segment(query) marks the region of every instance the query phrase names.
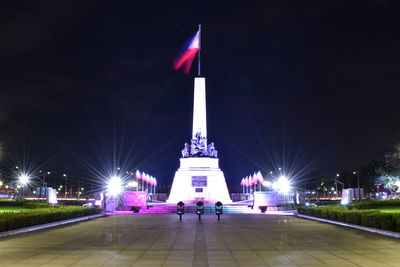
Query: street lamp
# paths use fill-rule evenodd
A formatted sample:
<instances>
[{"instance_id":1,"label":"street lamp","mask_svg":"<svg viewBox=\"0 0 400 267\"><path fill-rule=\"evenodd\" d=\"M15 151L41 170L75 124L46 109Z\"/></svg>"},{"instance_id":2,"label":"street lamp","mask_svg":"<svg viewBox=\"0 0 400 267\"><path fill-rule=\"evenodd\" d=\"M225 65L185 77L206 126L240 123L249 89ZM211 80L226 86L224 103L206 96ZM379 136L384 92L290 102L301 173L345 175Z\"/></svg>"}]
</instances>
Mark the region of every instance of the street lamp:
<instances>
[{"instance_id":1,"label":"street lamp","mask_svg":"<svg viewBox=\"0 0 400 267\"><path fill-rule=\"evenodd\" d=\"M63 176L65 179L65 186L64 195L64 199L66 199L67 195L67 180L68 178L66 174L64 172Z\"/></svg>"},{"instance_id":2,"label":"street lamp","mask_svg":"<svg viewBox=\"0 0 400 267\"><path fill-rule=\"evenodd\" d=\"M24 186L29 183L30 178L29 176L25 174L21 174L18 178L19 178L19 183Z\"/></svg>"},{"instance_id":3,"label":"street lamp","mask_svg":"<svg viewBox=\"0 0 400 267\"><path fill-rule=\"evenodd\" d=\"M118 176L112 176L108 182L107 181L107 185L108 193L112 196L116 196L120 194L122 190L122 181L120 177Z\"/></svg>"},{"instance_id":4,"label":"street lamp","mask_svg":"<svg viewBox=\"0 0 400 267\"><path fill-rule=\"evenodd\" d=\"M335 191L337 192L336 197L338 197L338 188L337 184L338 182L338 178L340 175L338 172L336 175L335 184L335 188L336 190Z\"/></svg>"},{"instance_id":5,"label":"street lamp","mask_svg":"<svg viewBox=\"0 0 400 267\"><path fill-rule=\"evenodd\" d=\"M360 187L359 176L357 172L355 171L353 171L353 175L356 175L357 177L358 189L358 193L359 201L360 201L362 200L361 195Z\"/></svg>"},{"instance_id":6,"label":"street lamp","mask_svg":"<svg viewBox=\"0 0 400 267\"><path fill-rule=\"evenodd\" d=\"M281 175L276 182L272 185L274 190L280 192L278 193L286 194L291 190L291 186L289 181L285 175Z\"/></svg>"},{"instance_id":7,"label":"street lamp","mask_svg":"<svg viewBox=\"0 0 400 267\"><path fill-rule=\"evenodd\" d=\"M24 192L25 186L29 183L30 177L28 175L24 174L20 174L18 178L20 186L22 186L22 198L24 198Z\"/></svg>"}]
</instances>

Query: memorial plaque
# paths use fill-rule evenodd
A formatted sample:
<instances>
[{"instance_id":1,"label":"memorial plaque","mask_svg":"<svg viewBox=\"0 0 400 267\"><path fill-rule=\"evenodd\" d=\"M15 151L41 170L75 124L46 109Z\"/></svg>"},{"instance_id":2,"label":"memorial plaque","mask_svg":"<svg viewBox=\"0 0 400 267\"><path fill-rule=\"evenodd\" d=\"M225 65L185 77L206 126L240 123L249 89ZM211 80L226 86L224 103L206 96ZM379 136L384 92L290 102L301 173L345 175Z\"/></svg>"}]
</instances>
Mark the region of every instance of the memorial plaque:
<instances>
[{"instance_id":1,"label":"memorial plaque","mask_svg":"<svg viewBox=\"0 0 400 267\"><path fill-rule=\"evenodd\" d=\"M192 187L207 187L207 176L192 176Z\"/></svg>"}]
</instances>

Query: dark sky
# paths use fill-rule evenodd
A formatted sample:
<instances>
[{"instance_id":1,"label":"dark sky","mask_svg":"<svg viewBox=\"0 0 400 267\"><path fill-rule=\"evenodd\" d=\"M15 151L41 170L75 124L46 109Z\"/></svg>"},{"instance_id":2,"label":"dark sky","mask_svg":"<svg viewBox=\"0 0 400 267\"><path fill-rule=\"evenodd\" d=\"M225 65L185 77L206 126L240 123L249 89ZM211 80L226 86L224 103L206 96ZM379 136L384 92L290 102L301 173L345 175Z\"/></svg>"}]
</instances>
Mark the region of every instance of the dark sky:
<instances>
[{"instance_id":1,"label":"dark sky","mask_svg":"<svg viewBox=\"0 0 400 267\"><path fill-rule=\"evenodd\" d=\"M342 170L351 170L374 159L378 159L400 136L399 110L400 66L400 5L394 1L220 1L207 4L203 1L47 1L2 1L0 11L0 133L3 152L0 164L14 162L70 172L90 167L89 176L96 177L94 169L111 168L113 164L128 169L139 168L158 177L161 183L170 183L179 163L180 151L191 138L193 83L196 67L187 75L173 70L172 62L179 49L196 31L198 23L202 23L202 68L207 87L208 136L219 151L221 167L231 188L244 176L258 169L269 170L284 165L286 171L298 176L310 170L319 170L329 175Z\"/></svg>"}]
</instances>

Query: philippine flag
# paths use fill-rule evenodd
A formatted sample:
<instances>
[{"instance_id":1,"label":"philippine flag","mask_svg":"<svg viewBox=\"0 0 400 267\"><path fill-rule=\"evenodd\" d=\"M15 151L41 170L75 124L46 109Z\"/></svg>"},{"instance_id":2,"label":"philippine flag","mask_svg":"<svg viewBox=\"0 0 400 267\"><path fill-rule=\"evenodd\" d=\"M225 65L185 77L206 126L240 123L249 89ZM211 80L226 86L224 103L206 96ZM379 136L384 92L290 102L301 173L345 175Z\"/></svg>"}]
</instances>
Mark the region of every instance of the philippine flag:
<instances>
[{"instance_id":1,"label":"philippine flag","mask_svg":"<svg viewBox=\"0 0 400 267\"><path fill-rule=\"evenodd\" d=\"M195 56L199 50L200 48L200 30L199 30L192 39L189 40L181 50L178 54L174 61L174 69L177 70L183 66L183 70L186 75L190 70L191 66Z\"/></svg>"}]
</instances>

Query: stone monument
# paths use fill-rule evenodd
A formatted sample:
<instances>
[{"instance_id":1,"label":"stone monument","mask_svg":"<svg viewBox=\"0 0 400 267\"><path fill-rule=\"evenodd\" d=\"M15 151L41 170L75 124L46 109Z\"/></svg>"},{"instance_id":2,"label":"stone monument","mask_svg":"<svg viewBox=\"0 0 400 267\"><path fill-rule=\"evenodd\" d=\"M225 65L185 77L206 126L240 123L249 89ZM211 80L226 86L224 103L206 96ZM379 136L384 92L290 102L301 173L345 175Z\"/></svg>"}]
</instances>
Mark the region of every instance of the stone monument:
<instances>
[{"instance_id":1,"label":"stone monument","mask_svg":"<svg viewBox=\"0 0 400 267\"><path fill-rule=\"evenodd\" d=\"M223 203L230 203L231 201L223 172L220 170L219 165L218 153L213 142L207 144L206 102L206 98L205 77L196 77L194 81L194 96L193 119L192 137L190 145L186 142L182 151L182 156L180 160L180 168L176 171L171 190L168 202L175 203L182 201L188 203L201 200L206 202L213 203L219 201Z\"/></svg>"}]
</instances>

